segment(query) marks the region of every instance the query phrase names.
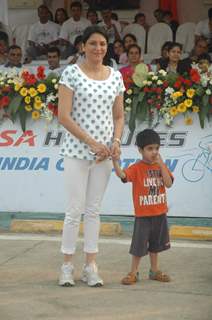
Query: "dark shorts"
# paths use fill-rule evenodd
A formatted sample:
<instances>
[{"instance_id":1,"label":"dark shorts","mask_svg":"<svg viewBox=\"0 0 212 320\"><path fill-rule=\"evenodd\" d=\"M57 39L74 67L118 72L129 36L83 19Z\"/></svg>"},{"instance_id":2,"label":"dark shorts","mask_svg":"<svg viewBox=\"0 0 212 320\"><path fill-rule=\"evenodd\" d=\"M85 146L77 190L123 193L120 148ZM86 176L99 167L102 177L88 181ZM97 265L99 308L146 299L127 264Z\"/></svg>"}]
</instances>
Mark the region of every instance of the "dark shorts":
<instances>
[{"instance_id":1,"label":"dark shorts","mask_svg":"<svg viewBox=\"0 0 212 320\"><path fill-rule=\"evenodd\" d=\"M159 216L145 217L136 217L135 219L134 228L131 246L129 251L132 255L140 257L147 255L150 252L155 253L160 252L166 250L170 248L169 232L168 227L167 218L166 214L163 214Z\"/></svg>"}]
</instances>

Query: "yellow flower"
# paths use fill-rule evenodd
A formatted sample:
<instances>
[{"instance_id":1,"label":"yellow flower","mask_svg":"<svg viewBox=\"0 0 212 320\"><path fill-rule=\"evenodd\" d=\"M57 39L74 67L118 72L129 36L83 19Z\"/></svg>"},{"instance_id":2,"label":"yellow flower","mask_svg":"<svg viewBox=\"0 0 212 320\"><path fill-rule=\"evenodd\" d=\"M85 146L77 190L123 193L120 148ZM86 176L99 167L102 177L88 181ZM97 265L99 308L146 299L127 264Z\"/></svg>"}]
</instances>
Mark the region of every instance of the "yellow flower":
<instances>
[{"instance_id":1,"label":"yellow flower","mask_svg":"<svg viewBox=\"0 0 212 320\"><path fill-rule=\"evenodd\" d=\"M193 123L193 119L190 117L185 117L185 120L184 121L186 125L192 125Z\"/></svg>"},{"instance_id":2,"label":"yellow flower","mask_svg":"<svg viewBox=\"0 0 212 320\"><path fill-rule=\"evenodd\" d=\"M38 92L40 93L44 93L46 90L46 85L42 83L38 85L37 88Z\"/></svg>"},{"instance_id":3,"label":"yellow flower","mask_svg":"<svg viewBox=\"0 0 212 320\"><path fill-rule=\"evenodd\" d=\"M192 98L194 96L195 92L195 90L193 89L187 89L186 94L188 98Z\"/></svg>"},{"instance_id":4,"label":"yellow flower","mask_svg":"<svg viewBox=\"0 0 212 320\"><path fill-rule=\"evenodd\" d=\"M19 83L16 83L14 89L16 92L20 90L21 86Z\"/></svg>"},{"instance_id":5,"label":"yellow flower","mask_svg":"<svg viewBox=\"0 0 212 320\"><path fill-rule=\"evenodd\" d=\"M128 95L131 95L133 93L132 89L128 89L127 92Z\"/></svg>"},{"instance_id":6,"label":"yellow flower","mask_svg":"<svg viewBox=\"0 0 212 320\"><path fill-rule=\"evenodd\" d=\"M36 96L34 100L36 102L40 102L41 100L40 96Z\"/></svg>"},{"instance_id":7,"label":"yellow flower","mask_svg":"<svg viewBox=\"0 0 212 320\"><path fill-rule=\"evenodd\" d=\"M42 102L40 101L35 101L33 106L35 106L33 107L37 110L40 110L42 107Z\"/></svg>"},{"instance_id":8,"label":"yellow flower","mask_svg":"<svg viewBox=\"0 0 212 320\"><path fill-rule=\"evenodd\" d=\"M192 105L192 100L190 99L185 99L184 103L187 108L191 107Z\"/></svg>"},{"instance_id":9,"label":"yellow flower","mask_svg":"<svg viewBox=\"0 0 212 320\"><path fill-rule=\"evenodd\" d=\"M31 105L25 105L25 110L29 112L33 110L32 109Z\"/></svg>"},{"instance_id":10,"label":"yellow flower","mask_svg":"<svg viewBox=\"0 0 212 320\"><path fill-rule=\"evenodd\" d=\"M34 120L38 120L40 117L40 112L35 110L35 111L32 112L32 119Z\"/></svg>"},{"instance_id":11,"label":"yellow flower","mask_svg":"<svg viewBox=\"0 0 212 320\"><path fill-rule=\"evenodd\" d=\"M184 103L180 103L177 107L178 112L182 113L186 111L187 109L186 105Z\"/></svg>"},{"instance_id":12,"label":"yellow flower","mask_svg":"<svg viewBox=\"0 0 212 320\"><path fill-rule=\"evenodd\" d=\"M31 102L31 97L30 96L26 96L24 99L25 103L28 104Z\"/></svg>"},{"instance_id":13,"label":"yellow flower","mask_svg":"<svg viewBox=\"0 0 212 320\"><path fill-rule=\"evenodd\" d=\"M182 96L184 94L180 91L178 91L173 93L172 92L172 97L173 99L177 99L177 98Z\"/></svg>"},{"instance_id":14,"label":"yellow flower","mask_svg":"<svg viewBox=\"0 0 212 320\"><path fill-rule=\"evenodd\" d=\"M20 91L21 96L23 96L23 97L27 96L28 91L26 87L23 87Z\"/></svg>"},{"instance_id":15,"label":"yellow flower","mask_svg":"<svg viewBox=\"0 0 212 320\"><path fill-rule=\"evenodd\" d=\"M175 107L171 107L169 111L170 115L174 117L178 114L178 112L177 107L173 106Z\"/></svg>"},{"instance_id":16,"label":"yellow flower","mask_svg":"<svg viewBox=\"0 0 212 320\"><path fill-rule=\"evenodd\" d=\"M192 109L193 112L197 112L196 113L200 111L200 108L197 106L193 106Z\"/></svg>"},{"instance_id":17,"label":"yellow flower","mask_svg":"<svg viewBox=\"0 0 212 320\"><path fill-rule=\"evenodd\" d=\"M36 89L32 87L29 89L29 93L31 97L35 97L38 93Z\"/></svg>"}]
</instances>

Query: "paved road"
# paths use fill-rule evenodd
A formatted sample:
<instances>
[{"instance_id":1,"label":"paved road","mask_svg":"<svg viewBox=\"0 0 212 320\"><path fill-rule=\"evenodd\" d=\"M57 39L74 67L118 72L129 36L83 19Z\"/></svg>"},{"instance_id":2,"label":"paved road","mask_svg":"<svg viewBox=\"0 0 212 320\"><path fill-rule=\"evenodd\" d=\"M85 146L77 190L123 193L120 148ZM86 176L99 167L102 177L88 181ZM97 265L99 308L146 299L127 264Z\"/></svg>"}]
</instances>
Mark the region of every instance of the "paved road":
<instances>
[{"instance_id":1,"label":"paved road","mask_svg":"<svg viewBox=\"0 0 212 320\"><path fill-rule=\"evenodd\" d=\"M75 262L77 283L75 288L62 288L57 285L57 279L62 257L59 252L60 244L60 237L56 236L22 235L1 234L0 239L0 320L43 320L79 320L101 320L129 320L212 320L212 242L188 242L182 241L172 242L172 249L161 255L161 267L164 271L168 271L172 278L173 282L164 284L148 280L147 276L149 265L148 257L144 257L140 272L143 279L136 285L127 287L120 284L120 278L128 272L130 258L128 254L130 239L100 239L100 251L98 262L101 274L105 281L105 286L101 288L89 288L79 280L83 262L82 241L79 241Z\"/></svg>"}]
</instances>

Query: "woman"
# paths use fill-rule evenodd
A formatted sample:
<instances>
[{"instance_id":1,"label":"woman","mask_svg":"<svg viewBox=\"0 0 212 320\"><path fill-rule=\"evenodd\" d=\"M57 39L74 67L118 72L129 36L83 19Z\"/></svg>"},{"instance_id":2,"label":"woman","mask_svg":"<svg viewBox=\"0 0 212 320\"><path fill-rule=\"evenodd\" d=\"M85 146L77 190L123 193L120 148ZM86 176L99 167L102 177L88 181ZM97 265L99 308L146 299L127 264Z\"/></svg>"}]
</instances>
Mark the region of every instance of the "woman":
<instances>
[{"instance_id":1,"label":"woman","mask_svg":"<svg viewBox=\"0 0 212 320\"><path fill-rule=\"evenodd\" d=\"M160 63L158 63L158 70L163 69L167 71L168 72L172 72L182 74L185 72L184 67L183 69L181 60L182 50L182 45L176 42L172 42L168 47L168 58L163 60L160 60Z\"/></svg>"},{"instance_id":2,"label":"woman","mask_svg":"<svg viewBox=\"0 0 212 320\"><path fill-rule=\"evenodd\" d=\"M84 58L83 45L82 40L82 36L80 35L76 37L74 43L74 47L76 51L77 52L73 55L67 58L67 63L69 64L73 64L77 63L79 64L83 62Z\"/></svg>"},{"instance_id":3,"label":"woman","mask_svg":"<svg viewBox=\"0 0 212 320\"><path fill-rule=\"evenodd\" d=\"M129 64L126 66L121 68L120 71L122 75L124 83L126 90L130 89L129 88L133 83L132 76L134 72L136 66L140 63L141 63L141 49L137 44L133 44L128 48L127 53L127 55Z\"/></svg>"},{"instance_id":4,"label":"woman","mask_svg":"<svg viewBox=\"0 0 212 320\"><path fill-rule=\"evenodd\" d=\"M62 26L63 23L67 20L68 20L68 15L65 9L63 8L57 8L57 9L55 13L55 20L54 18L55 23L56 23Z\"/></svg>"},{"instance_id":5,"label":"woman","mask_svg":"<svg viewBox=\"0 0 212 320\"><path fill-rule=\"evenodd\" d=\"M114 59L117 61L115 62L119 64L119 60L122 53L124 53L124 46L122 40L115 40L113 44Z\"/></svg>"},{"instance_id":6,"label":"woman","mask_svg":"<svg viewBox=\"0 0 212 320\"><path fill-rule=\"evenodd\" d=\"M129 46L131 46L133 44L137 44L137 40L135 36L132 34L127 34L123 37L124 53L121 54L119 61L120 64L124 65L128 64L127 49L128 51Z\"/></svg>"},{"instance_id":7,"label":"woman","mask_svg":"<svg viewBox=\"0 0 212 320\"><path fill-rule=\"evenodd\" d=\"M95 25L99 23L98 15L96 11L92 9L88 9L86 16L86 17L91 23L91 25Z\"/></svg>"},{"instance_id":8,"label":"woman","mask_svg":"<svg viewBox=\"0 0 212 320\"><path fill-rule=\"evenodd\" d=\"M98 250L98 239L100 223L99 217L100 205L112 170L111 156L120 157L120 140L124 124L123 105L123 97L124 87L120 71L114 71L111 67L103 65L103 60L108 48L108 39L104 29L98 26L89 26L84 32L82 40L85 59L80 65L75 64L67 67L61 76L59 91L59 121L67 130L60 154L64 157L64 173L65 183L68 199L64 224L61 250L64 255L64 262L61 268L59 284L63 286L74 286L73 260L79 228L81 214L84 213L84 249L86 260L83 270L82 280L87 282L88 286L103 286L103 280L99 277L96 262L96 257Z\"/></svg>"}]
</instances>

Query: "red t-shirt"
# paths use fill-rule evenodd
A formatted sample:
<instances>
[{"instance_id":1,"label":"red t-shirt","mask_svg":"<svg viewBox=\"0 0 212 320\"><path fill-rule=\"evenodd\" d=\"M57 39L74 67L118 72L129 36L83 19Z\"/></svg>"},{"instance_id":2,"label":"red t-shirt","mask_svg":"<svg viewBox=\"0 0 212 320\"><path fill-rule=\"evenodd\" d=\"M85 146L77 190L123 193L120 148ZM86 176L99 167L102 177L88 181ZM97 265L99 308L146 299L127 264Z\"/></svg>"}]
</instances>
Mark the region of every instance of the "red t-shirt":
<instances>
[{"instance_id":1,"label":"red t-shirt","mask_svg":"<svg viewBox=\"0 0 212 320\"><path fill-rule=\"evenodd\" d=\"M123 170L127 176L124 182L132 182L133 188L132 190L133 194L133 200L136 217L145 216L155 216L163 214L168 211L166 196L166 192L160 168L158 164L149 164L143 161L140 161ZM167 169L171 177L173 178L171 173L167 167Z\"/></svg>"}]
</instances>

